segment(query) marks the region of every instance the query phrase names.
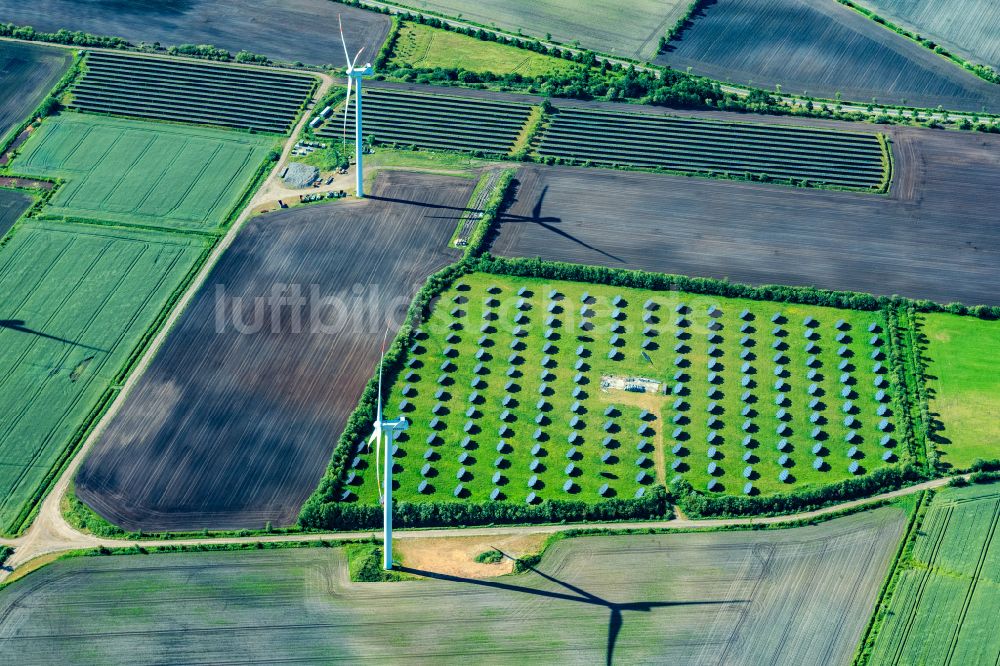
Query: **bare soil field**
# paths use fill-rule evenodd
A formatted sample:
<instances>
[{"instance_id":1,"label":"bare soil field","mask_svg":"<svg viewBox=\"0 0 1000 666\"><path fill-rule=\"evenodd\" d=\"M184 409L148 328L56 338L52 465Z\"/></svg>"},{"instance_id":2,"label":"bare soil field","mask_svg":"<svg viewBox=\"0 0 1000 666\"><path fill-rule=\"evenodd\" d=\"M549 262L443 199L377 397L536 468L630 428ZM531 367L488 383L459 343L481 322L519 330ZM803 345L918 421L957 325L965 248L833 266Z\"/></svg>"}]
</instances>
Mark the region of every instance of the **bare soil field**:
<instances>
[{"instance_id":1,"label":"bare soil field","mask_svg":"<svg viewBox=\"0 0 1000 666\"><path fill-rule=\"evenodd\" d=\"M1000 89L951 63L922 46L884 28L860 14L832 0L717 0L698 12L691 27L671 43L670 51L657 57L655 62L728 82L773 89L780 84L784 93L806 94L833 99L839 91L845 100L896 104L961 111L1000 111Z\"/></svg>"},{"instance_id":2,"label":"bare soil field","mask_svg":"<svg viewBox=\"0 0 1000 666\"><path fill-rule=\"evenodd\" d=\"M840 664L849 663L906 522L903 510L888 507L810 527L770 531L584 537L560 541L549 549L538 568L523 574L482 580L423 570L428 580L393 583L349 583L340 549L316 549L143 555L69 559L52 564L0 591L0 658L23 665L50 663L242 663L265 654L272 660L293 663L547 663Z\"/></svg>"},{"instance_id":3,"label":"bare soil field","mask_svg":"<svg viewBox=\"0 0 1000 666\"><path fill-rule=\"evenodd\" d=\"M989 195L1000 175L1000 138L990 135L945 132L912 128L892 128L895 180L887 196L617 171L531 166L519 171L520 189L492 247L495 254L621 267L716 278L756 284L778 283L979 304L1000 304L1000 201Z\"/></svg>"},{"instance_id":4,"label":"bare soil field","mask_svg":"<svg viewBox=\"0 0 1000 666\"><path fill-rule=\"evenodd\" d=\"M972 62L986 64L994 68L1000 68L1000 40L997 36L1000 32L1000 5L993 0L952 0L948 2L937 0L861 0L860 4L903 28L947 46L948 50L961 55Z\"/></svg>"},{"instance_id":5,"label":"bare soil field","mask_svg":"<svg viewBox=\"0 0 1000 666\"><path fill-rule=\"evenodd\" d=\"M10 190L0 189L0 239L5 235L24 212L32 204L32 198L27 194Z\"/></svg>"},{"instance_id":6,"label":"bare soil field","mask_svg":"<svg viewBox=\"0 0 1000 666\"><path fill-rule=\"evenodd\" d=\"M337 15L342 13L348 50L353 54L365 46L368 59L373 59L387 35L391 22L387 16L324 0L176 0L168 2L153 0L91 0L84 2L73 0L44 0L28 3L11 0L0 0L0 18L18 25L29 25L40 31L54 32L60 29L79 30L94 34L121 37L132 42L158 42L165 46L184 44L206 44L236 52L243 49L282 61L343 66L343 52L337 28Z\"/></svg>"},{"instance_id":7,"label":"bare soil field","mask_svg":"<svg viewBox=\"0 0 1000 666\"><path fill-rule=\"evenodd\" d=\"M4 91L0 97L0 138L4 137L10 129L16 126L32 112L71 64L72 56L70 51L52 47L11 42L0 42L0 90ZM0 9L0 17L8 21L5 9Z\"/></svg>"},{"instance_id":8,"label":"bare soil field","mask_svg":"<svg viewBox=\"0 0 1000 666\"><path fill-rule=\"evenodd\" d=\"M397 330L412 297L428 275L458 258L447 245L476 180L394 172L382 173L369 200L303 207L261 216L249 222L220 261L150 366L83 464L75 484L79 497L108 519L128 529L159 530L256 527L292 524L303 501L318 483L346 421L376 367L384 332Z\"/></svg>"}]
</instances>

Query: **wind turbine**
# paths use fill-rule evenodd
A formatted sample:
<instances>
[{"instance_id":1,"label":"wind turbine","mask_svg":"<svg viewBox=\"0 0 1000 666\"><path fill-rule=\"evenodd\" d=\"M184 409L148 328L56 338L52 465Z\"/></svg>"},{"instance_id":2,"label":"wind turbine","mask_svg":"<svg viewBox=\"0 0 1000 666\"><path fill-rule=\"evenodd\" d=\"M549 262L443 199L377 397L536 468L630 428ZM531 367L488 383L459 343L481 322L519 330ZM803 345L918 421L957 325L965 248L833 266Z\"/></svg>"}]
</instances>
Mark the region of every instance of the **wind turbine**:
<instances>
[{"instance_id":1,"label":"wind turbine","mask_svg":"<svg viewBox=\"0 0 1000 666\"><path fill-rule=\"evenodd\" d=\"M383 558L383 568L388 571L392 569L392 487L393 461L393 443L397 432L405 431L409 425L406 419L402 417L390 421L383 420L382 403L382 368L384 359L385 343L384 337L379 367L377 410L376 418L373 424L374 430L368 441L369 450L374 443L376 455L376 478L379 489L379 497L383 507L383 531L384 535ZM385 447L384 465L382 465L382 477L378 477L383 436L385 440Z\"/></svg>"},{"instance_id":2,"label":"wind turbine","mask_svg":"<svg viewBox=\"0 0 1000 666\"><path fill-rule=\"evenodd\" d=\"M344 137L343 144L346 149L347 122L352 90L352 83L356 81L355 123L356 177L356 193L359 198L364 198L362 159L363 150L362 145L362 77L371 75L373 71L372 63L367 63L361 68L356 67L358 59L363 51L364 47L359 50L352 61L346 46L341 19L338 14L341 40L344 50L347 66L348 86L344 109L343 128Z\"/></svg>"}]
</instances>

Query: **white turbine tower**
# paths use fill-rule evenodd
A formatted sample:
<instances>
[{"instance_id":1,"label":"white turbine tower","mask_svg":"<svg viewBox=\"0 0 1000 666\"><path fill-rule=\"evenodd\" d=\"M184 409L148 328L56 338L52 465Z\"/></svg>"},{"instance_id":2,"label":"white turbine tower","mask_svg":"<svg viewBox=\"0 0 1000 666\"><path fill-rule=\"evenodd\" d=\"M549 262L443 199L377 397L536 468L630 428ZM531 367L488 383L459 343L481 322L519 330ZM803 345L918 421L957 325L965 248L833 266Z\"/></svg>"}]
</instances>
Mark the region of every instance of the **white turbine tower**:
<instances>
[{"instance_id":1,"label":"white turbine tower","mask_svg":"<svg viewBox=\"0 0 1000 666\"><path fill-rule=\"evenodd\" d=\"M346 60L348 81L347 95L345 100L343 124L344 128L344 148L346 148L347 121L352 91L352 83L356 82L355 125L356 175L356 193L359 198L364 198L362 158L363 153L362 142L362 77L371 75L373 71L372 63L366 63L361 69L356 66L358 59L365 48L363 46L351 61L343 32L342 21L338 15L341 38Z\"/></svg>"},{"instance_id":2,"label":"white turbine tower","mask_svg":"<svg viewBox=\"0 0 1000 666\"><path fill-rule=\"evenodd\" d=\"M382 356L379 367L377 410L373 433L368 441L369 450L374 443L376 455L375 468L380 500L383 506L383 529L384 535L383 558L383 568L388 571L392 569L392 487L394 438L397 432L405 431L409 425L406 419L402 417L392 420L383 420L382 403L382 365L384 357L385 341L383 341ZM383 435L385 442L384 464L380 464ZM378 474L381 466L381 478Z\"/></svg>"}]
</instances>

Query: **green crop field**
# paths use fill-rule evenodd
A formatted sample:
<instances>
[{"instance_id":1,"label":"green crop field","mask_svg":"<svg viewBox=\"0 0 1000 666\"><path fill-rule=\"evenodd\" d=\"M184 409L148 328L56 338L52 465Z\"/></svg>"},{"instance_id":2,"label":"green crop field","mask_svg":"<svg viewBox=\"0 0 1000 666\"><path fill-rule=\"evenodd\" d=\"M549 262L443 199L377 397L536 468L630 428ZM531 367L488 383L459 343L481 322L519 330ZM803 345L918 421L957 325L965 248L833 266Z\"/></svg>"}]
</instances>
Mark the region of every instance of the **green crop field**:
<instances>
[{"instance_id":1,"label":"green crop field","mask_svg":"<svg viewBox=\"0 0 1000 666\"><path fill-rule=\"evenodd\" d=\"M17 530L25 510L80 429L125 368L137 347L180 283L206 250L203 241L181 235L33 221L23 223L0 251L0 402L4 407L0 435L0 532Z\"/></svg>"},{"instance_id":2,"label":"green crop field","mask_svg":"<svg viewBox=\"0 0 1000 666\"><path fill-rule=\"evenodd\" d=\"M231 209L238 201L273 144L274 139L228 131L71 113L65 113L45 121L26 143L12 168L21 174L64 178L66 182L43 211L46 216L60 216L179 229L212 230L224 222Z\"/></svg>"},{"instance_id":3,"label":"green crop field","mask_svg":"<svg viewBox=\"0 0 1000 666\"><path fill-rule=\"evenodd\" d=\"M895 586L887 605L877 611L881 619L869 662L873 666L887 664L994 664L1000 651L1000 635L996 630L996 617L1000 607L1000 538L996 534L1000 516L1000 491L995 485L943 490L934 497L913 542L911 555L904 559L896 573Z\"/></svg>"},{"instance_id":4,"label":"green crop field","mask_svg":"<svg viewBox=\"0 0 1000 666\"><path fill-rule=\"evenodd\" d=\"M880 314L764 302L473 274L445 292L419 336L395 385L387 392L386 415L404 414L413 424L399 443L396 476L399 500L416 501L574 499L595 502L604 497L632 497L642 488L682 475L698 490L731 493L768 493L833 482L889 464L902 454L895 446L888 361L879 345L885 336ZM376 491L369 452L350 461L349 481L360 499L373 502Z\"/></svg>"},{"instance_id":5,"label":"green crop field","mask_svg":"<svg viewBox=\"0 0 1000 666\"><path fill-rule=\"evenodd\" d=\"M475 72L491 72L495 74L516 73L528 77L567 72L580 67L570 61L476 38L415 23L406 22L401 26L390 64L399 67L434 68L460 68Z\"/></svg>"},{"instance_id":6,"label":"green crop field","mask_svg":"<svg viewBox=\"0 0 1000 666\"><path fill-rule=\"evenodd\" d=\"M656 56L658 40L687 10L690 0L637 0L630 2L626 12L617 4L602 2L580 2L576 0L408 0L400 4L467 20L540 39L551 33L552 39L567 45L578 43L581 47L613 55L641 59L650 59Z\"/></svg>"},{"instance_id":7,"label":"green crop field","mask_svg":"<svg viewBox=\"0 0 1000 666\"><path fill-rule=\"evenodd\" d=\"M820 524L787 530L585 537L561 540L550 547L534 571L484 580L429 573L429 579L390 583L350 583L342 548L312 548L82 557L60 560L0 590L0 661L7 664L214 664L253 661L258 655L279 663L550 664L849 664L906 523L906 513L894 506Z\"/></svg>"},{"instance_id":8,"label":"green crop field","mask_svg":"<svg viewBox=\"0 0 1000 666\"><path fill-rule=\"evenodd\" d=\"M926 346L924 353L930 398L930 410L939 427L933 438L943 461L959 469L967 468L977 459L1000 458L1000 350L1000 322L946 314L922 315L921 326Z\"/></svg>"}]
</instances>

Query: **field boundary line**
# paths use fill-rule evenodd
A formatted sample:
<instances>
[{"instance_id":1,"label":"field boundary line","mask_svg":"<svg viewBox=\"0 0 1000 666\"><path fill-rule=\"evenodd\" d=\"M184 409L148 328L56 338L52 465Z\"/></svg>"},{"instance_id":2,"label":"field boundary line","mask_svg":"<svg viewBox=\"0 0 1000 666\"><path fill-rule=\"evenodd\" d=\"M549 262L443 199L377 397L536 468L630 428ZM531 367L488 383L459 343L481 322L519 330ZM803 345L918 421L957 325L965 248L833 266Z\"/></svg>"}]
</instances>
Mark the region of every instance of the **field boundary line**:
<instances>
[{"instance_id":1,"label":"field boundary line","mask_svg":"<svg viewBox=\"0 0 1000 666\"><path fill-rule=\"evenodd\" d=\"M939 520L940 530L936 537L932 548L927 559L927 567L921 571L916 593L913 598L913 603L910 609L902 632L902 636L895 648L890 663L895 665L900 662L909 635L916 620L918 608L928 582L931 576L931 570L943 543L954 512L954 505L947 505L944 509L944 518Z\"/></svg>"},{"instance_id":2,"label":"field boundary line","mask_svg":"<svg viewBox=\"0 0 1000 666\"><path fill-rule=\"evenodd\" d=\"M945 664L951 664L957 647L962 628L978 584L980 577L1000 520L1000 501L995 501L993 517L985 540L975 567L971 576L969 585L957 621L954 626L945 659Z\"/></svg>"}]
</instances>

